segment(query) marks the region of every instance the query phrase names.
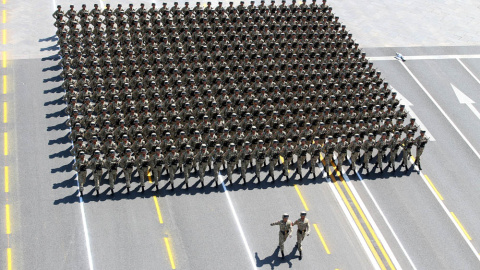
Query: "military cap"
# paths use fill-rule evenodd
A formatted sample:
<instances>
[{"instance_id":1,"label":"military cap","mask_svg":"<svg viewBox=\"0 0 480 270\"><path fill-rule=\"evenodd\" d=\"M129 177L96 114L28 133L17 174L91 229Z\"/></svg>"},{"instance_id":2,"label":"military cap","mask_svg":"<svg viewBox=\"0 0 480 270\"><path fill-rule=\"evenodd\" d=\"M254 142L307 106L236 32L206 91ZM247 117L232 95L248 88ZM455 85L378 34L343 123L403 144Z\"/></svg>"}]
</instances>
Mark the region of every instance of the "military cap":
<instances>
[{"instance_id":1,"label":"military cap","mask_svg":"<svg viewBox=\"0 0 480 270\"><path fill-rule=\"evenodd\" d=\"M289 214L285 213L282 215L282 218L288 218L289 216Z\"/></svg>"},{"instance_id":2,"label":"military cap","mask_svg":"<svg viewBox=\"0 0 480 270\"><path fill-rule=\"evenodd\" d=\"M300 216L305 216L308 214L304 211L303 210L300 214Z\"/></svg>"},{"instance_id":3,"label":"military cap","mask_svg":"<svg viewBox=\"0 0 480 270\"><path fill-rule=\"evenodd\" d=\"M94 153L95 155L99 155L100 153L100 151L99 150L95 150Z\"/></svg>"},{"instance_id":4,"label":"military cap","mask_svg":"<svg viewBox=\"0 0 480 270\"><path fill-rule=\"evenodd\" d=\"M191 149L191 146L190 145L186 145L186 149Z\"/></svg>"},{"instance_id":5,"label":"military cap","mask_svg":"<svg viewBox=\"0 0 480 270\"><path fill-rule=\"evenodd\" d=\"M171 146L170 150L171 149L172 150L176 150L176 146Z\"/></svg>"},{"instance_id":6,"label":"military cap","mask_svg":"<svg viewBox=\"0 0 480 270\"><path fill-rule=\"evenodd\" d=\"M328 136L328 139L333 139L333 136Z\"/></svg>"}]
</instances>

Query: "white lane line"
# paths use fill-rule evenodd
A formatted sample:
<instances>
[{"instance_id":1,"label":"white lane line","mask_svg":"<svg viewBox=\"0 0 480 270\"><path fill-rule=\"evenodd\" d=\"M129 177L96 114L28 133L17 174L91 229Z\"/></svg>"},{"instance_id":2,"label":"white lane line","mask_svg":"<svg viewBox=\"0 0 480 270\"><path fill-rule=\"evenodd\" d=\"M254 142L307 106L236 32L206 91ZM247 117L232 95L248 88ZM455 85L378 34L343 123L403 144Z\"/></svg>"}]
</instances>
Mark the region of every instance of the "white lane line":
<instances>
[{"instance_id":1,"label":"white lane line","mask_svg":"<svg viewBox=\"0 0 480 270\"><path fill-rule=\"evenodd\" d=\"M407 110L411 117L416 119L416 123L419 125L421 130L425 130L426 132L426 137L428 137L430 141L436 141L432 134L431 133L426 127L416 114L414 113L412 108L414 105L403 96L399 91L392 87L392 90L397 92L397 97L400 103L401 104L405 105L405 110Z\"/></svg>"},{"instance_id":2,"label":"white lane line","mask_svg":"<svg viewBox=\"0 0 480 270\"><path fill-rule=\"evenodd\" d=\"M420 82L416 77L405 64L404 62L399 61L399 62L406 70L418 85L430 99L438 109L444 116L454 128L478 158L480 159L480 155L479 153L473 146L470 142L460 130L446 113L440 106L437 102L433 97Z\"/></svg>"},{"instance_id":3,"label":"white lane line","mask_svg":"<svg viewBox=\"0 0 480 270\"><path fill-rule=\"evenodd\" d=\"M480 84L480 81L468 67L458 58L455 59L464 67L464 68L477 82L478 83Z\"/></svg>"},{"instance_id":4,"label":"white lane line","mask_svg":"<svg viewBox=\"0 0 480 270\"><path fill-rule=\"evenodd\" d=\"M250 261L252 265L252 269L257 269L255 261L250 248L247 241L238 216L234 207L228 191L224 183L224 179L222 175L219 172L219 178L221 179L221 183L228 201L229 205L238 229L239 231Z\"/></svg>"},{"instance_id":5,"label":"white lane line","mask_svg":"<svg viewBox=\"0 0 480 270\"><path fill-rule=\"evenodd\" d=\"M378 270L381 269L378 263L374 257L372 252L368 246L365 239L362 235L358 227L354 221L346 206L335 187L333 182L331 180L328 175L323 169L320 165L318 165L325 176L325 178L328 183L328 185L332 191L332 192L349 223L354 232L358 239L366 254L374 268Z\"/></svg>"},{"instance_id":6,"label":"white lane line","mask_svg":"<svg viewBox=\"0 0 480 270\"><path fill-rule=\"evenodd\" d=\"M428 182L422 171L419 170L418 166L414 164L413 159L411 156L410 160L414 166L415 170L417 170L422 178L425 184L434 196L452 222L460 233L467 244L473 252L478 260L480 261L480 254L473 245L466 235L463 230L460 226L455 220L451 213L443 202L433 188Z\"/></svg>"},{"instance_id":7,"label":"white lane line","mask_svg":"<svg viewBox=\"0 0 480 270\"><path fill-rule=\"evenodd\" d=\"M474 54L470 55L425 55L411 56L407 56L403 55L406 61L407 60L438 60L451 59L455 59L459 58L464 59L480 58L480 54ZM393 55L391 56L371 57L367 57L368 60L373 61L397 61L399 60L395 59Z\"/></svg>"},{"instance_id":8,"label":"white lane line","mask_svg":"<svg viewBox=\"0 0 480 270\"><path fill-rule=\"evenodd\" d=\"M387 219L376 200L375 200L373 196L362 177L361 176L357 171L356 173L360 181L364 187L375 206L382 217L387 226L396 240L401 249L412 267L412 269L417 270L417 269L400 240ZM360 197L356 191L350 180L342 168L342 173L344 176L344 178L349 186L357 197L360 198ZM351 165L351 161L348 157L348 160ZM376 225L373 221L374 226L376 227ZM393 257L395 260L396 261L396 257ZM358 201L360 202L362 200L361 199ZM383 238L383 235L380 236ZM388 249L390 249L388 246L387 244ZM368 215L370 215L369 212Z\"/></svg>"}]
</instances>

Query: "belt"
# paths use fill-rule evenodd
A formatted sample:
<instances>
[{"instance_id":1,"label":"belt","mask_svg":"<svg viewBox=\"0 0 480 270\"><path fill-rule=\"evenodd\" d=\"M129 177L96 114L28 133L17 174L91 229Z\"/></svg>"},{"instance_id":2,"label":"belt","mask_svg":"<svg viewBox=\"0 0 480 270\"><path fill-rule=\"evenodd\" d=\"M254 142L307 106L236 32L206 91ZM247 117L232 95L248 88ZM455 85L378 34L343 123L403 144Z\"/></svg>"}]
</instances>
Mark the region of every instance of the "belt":
<instances>
[{"instance_id":1,"label":"belt","mask_svg":"<svg viewBox=\"0 0 480 270\"><path fill-rule=\"evenodd\" d=\"M284 235L289 233L289 231L280 231L280 233L282 233Z\"/></svg>"},{"instance_id":2,"label":"belt","mask_svg":"<svg viewBox=\"0 0 480 270\"><path fill-rule=\"evenodd\" d=\"M297 230L297 232L302 234L306 232L306 230Z\"/></svg>"}]
</instances>

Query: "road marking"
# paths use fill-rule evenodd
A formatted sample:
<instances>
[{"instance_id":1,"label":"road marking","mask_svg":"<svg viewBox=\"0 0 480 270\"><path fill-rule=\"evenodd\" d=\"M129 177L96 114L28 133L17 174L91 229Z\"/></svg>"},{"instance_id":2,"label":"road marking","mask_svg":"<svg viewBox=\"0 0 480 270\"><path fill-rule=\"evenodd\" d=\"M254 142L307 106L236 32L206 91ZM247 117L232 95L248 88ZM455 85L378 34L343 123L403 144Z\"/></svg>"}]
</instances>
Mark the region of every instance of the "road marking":
<instances>
[{"instance_id":1,"label":"road marking","mask_svg":"<svg viewBox=\"0 0 480 270\"><path fill-rule=\"evenodd\" d=\"M424 175L426 179L433 189L439 198L439 199L443 201L444 199L437 189L434 185L432 181L431 181L427 175Z\"/></svg>"},{"instance_id":2,"label":"road marking","mask_svg":"<svg viewBox=\"0 0 480 270\"><path fill-rule=\"evenodd\" d=\"M432 134L429 131L419 118L413 111L413 110L410 108L414 106L411 102L406 99L399 91L392 87L392 90L397 92L397 97L401 104L405 105L405 110L410 114L411 118L415 118L416 119L416 123L419 125L421 130L426 130L426 137L430 138L429 139L429 141L436 141Z\"/></svg>"},{"instance_id":3,"label":"road marking","mask_svg":"<svg viewBox=\"0 0 480 270\"><path fill-rule=\"evenodd\" d=\"M4 155L7 156L8 154L8 133L6 132L4 132Z\"/></svg>"},{"instance_id":4,"label":"road marking","mask_svg":"<svg viewBox=\"0 0 480 270\"><path fill-rule=\"evenodd\" d=\"M407 56L403 55L406 60L436 60L453 59L457 59L457 58L461 59L476 58L480 58L480 54L474 54L470 55L425 55L411 56ZM373 61L399 61L393 57L395 56L382 56L380 57L367 57L368 60Z\"/></svg>"},{"instance_id":5,"label":"road marking","mask_svg":"<svg viewBox=\"0 0 480 270\"><path fill-rule=\"evenodd\" d=\"M401 249L414 270L416 270L417 269L409 255L401 242L384 214L376 200L374 198L368 187L365 182L361 176L357 171L356 173L360 181L369 195L370 197L387 226L396 240ZM347 182L351 185L350 180L344 171L342 169L342 172L344 175ZM348 160L351 165L351 161L349 158Z\"/></svg>"},{"instance_id":6,"label":"road marking","mask_svg":"<svg viewBox=\"0 0 480 270\"><path fill-rule=\"evenodd\" d=\"M6 51L3 51L2 54L3 58L2 62L3 68L6 68L7 66L7 56Z\"/></svg>"},{"instance_id":7,"label":"road marking","mask_svg":"<svg viewBox=\"0 0 480 270\"><path fill-rule=\"evenodd\" d=\"M7 94L7 75L3 75L3 94Z\"/></svg>"},{"instance_id":8,"label":"road marking","mask_svg":"<svg viewBox=\"0 0 480 270\"><path fill-rule=\"evenodd\" d=\"M464 233L465 235L468 239L468 240L472 240L472 239L465 229L464 227L453 212L450 212L450 213L458 224Z\"/></svg>"},{"instance_id":9,"label":"road marking","mask_svg":"<svg viewBox=\"0 0 480 270\"><path fill-rule=\"evenodd\" d=\"M164 237L164 240L167 250L172 269L176 269L174 261L172 252L170 246L169 241L167 237Z\"/></svg>"},{"instance_id":10,"label":"road marking","mask_svg":"<svg viewBox=\"0 0 480 270\"><path fill-rule=\"evenodd\" d=\"M2 39L4 46L7 42L7 37L6 39L7 33L6 29L3 29L2 32Z\"/></svg>"},{"instance_id":11,"label":"road marking","mask_svg":"<svg viewBox=\"0 0 480 270\"><path fill-rule=\"evenodd\" d=\"M153 182L151 176L152 176L152 172L150 169L147 174L149 181L151 184Z\"/></svg>"},{"instance_id":12,"label":"road marking","mask_svg":"<svg viewBox=\"0 0 480 270\"><path fill-rule=\"evenodd\" d=\"M471 99L459 89L455 86L452 83L451 85L452 89L453 89L456 96L459 101L460 104L466 104L469 109L473 112L478 119L480 119L480 113L473 105L475 102Z\"/></svg>"},{"instance_id":13,"label":"road marking","mask_svg":"<svg viewBox=\"0 0 480 270\"><path fill-rule=\"evenodd\" d=\"M479 153L473 146L460 130L446 113L440 106L437 102L433 97L420 82L410 70L404 63L405 62L399 62L406 70L418 85L430 99L454 128L471 149L477 157L478 158L480 159L480 155Z\"/></svg>"},{"instance_id":14,"label":"road marking","mask_svg":"<svg viewBox=\"0 0 480 270\"><path fill-rule=\"evenodd\" d=\"M11 230L10 217L10 205L8 204L7 203L5 207L6 211L6 233L7 235L11 234Z\"/></svg>"},{"instance_id":15,"label":"road marking","mask_svg":"<svg viewBox=\"0 0 480 270\"><path fill-rule=\"evenodd\" d=\"M155 203L156 209L160 224L163 224L163 220L160 209L157 198L158 197L154 196L153 197Z\"/></svg>"},{"instance_id":16,"label":"road marking","mask_svg":"<svg viewBox=\"0 0 480 270\"><path fill-rule=\"evenodd\" d=\"M468 67L458 58L456 58L456 59L473 78L480 84L480 81Z\"/></svg>"},{"instance_id":17,"label":"road marking","mask_svg":"<svg viewBox=\"0 0 480 270\"><path fill-rule=\"evenodd\" d=\"M5 8L2 12L2 21L4 25L6 22L6 11Z\"/></svg>"},{"instance_id":18,"label":"road marking","mask_svg":"<svg viewBox=\"0 0 480 270\"><path fill-rule=\"evenodd\" d=\"M224 190L224 192L227 198L228 203L232 213L241 237L244 244L244 246L247 252L247 254L252 266L252 269L257 269L256 264L254 259L251 253L251 249L250 249L246 239L245 235L238 217L234 207L228 191L224 183L224 179L222 175L219 173L219 177L221 181L222 186Z\"/></svg>"},{"instance_id":19,"label":"road marking","mask_svg":"<svg viewBox=\"0 0 480 270\"><path fill-rule=\"evenodd\" d=\"M327 254L331 254L329 249L317 225L318 224L313 224L314 227L316 232L320 239L324 247Z\"/></svg>"},{"instance_id":20,"label":"road marking","mask_svg":"<svg viewBox=\"0 0 480 270\"><path fill-rule=\"evenodd\" d=\"M365 222L367 228L373 237L382 254L386 260L391 269L401 268L399 264L385 239L384 239L383 235L377 226L365 205L351 183L348 185L347 183L333 161L330 163L337 172L342 183L364 222ZM396 267L395 267L390 258L391 256L395 263ZM385 249L388 249L388 254L387 252ZM351 185L352 189L349 189ZM351 191L354 190L354 192ZM365 211L362 210L365 209Z\"/></svg>"},{"instance_id":21,"label":"road marking","mask_svg":"<svg viewBox=\"0 0 480 270\"><path fill-rule=\"evenodd\" d=\"M298 196L299 196L302 203L306 211L309 211L309 209L299 189L297 185L295 184L294 183L294 188L296 189Z\"/></svg>"},{"instance_id":22,"label":"road marking","mask_svg":"<svg viewBox=\"0 0 480 270\"><path fill-rule=\"evenodd\" d=\"M328 165L329 172L326 172L327 176L326 179L330 186L334 195L353 229L372 264L375 269L386 269L383 263L369 238L359 220L357 216L349 203L344 193L341 189L331 171ZM325 165L325 161L320 153L321 162ZM327 177L330 176L330 179Z\"/></svg>"},{"instance_id":23,"label":"road marking","mask_svg":"<svg viewBox=\"0 0 480 270\"><path fill-rule=\"evenodd\" d=\"M7 166L5 166L4 169L5 186L5 192L8 193L9 191L9 167Z\"/></svg>"},{"instance_id":24,"label":"road marking","mask_svg":"<svg viewBox=\"0 0 480 270\"><path fill-rule=\"evenodd\" d=\"M12 270L12 255L11 248L7 248L7 268L8 270Z\"/></svg>"},{"instance_id":25,"label":"road marking","mask_svg":"<svg viewBox=\"0 0 480 270\"><path fill-rule=\"evenodd\" d=\"M7 123L8 119L7 103L8 102L4 102L3 111L4 109L3 118L3 122L6 123Z\"/></svg>"}]
</instances>

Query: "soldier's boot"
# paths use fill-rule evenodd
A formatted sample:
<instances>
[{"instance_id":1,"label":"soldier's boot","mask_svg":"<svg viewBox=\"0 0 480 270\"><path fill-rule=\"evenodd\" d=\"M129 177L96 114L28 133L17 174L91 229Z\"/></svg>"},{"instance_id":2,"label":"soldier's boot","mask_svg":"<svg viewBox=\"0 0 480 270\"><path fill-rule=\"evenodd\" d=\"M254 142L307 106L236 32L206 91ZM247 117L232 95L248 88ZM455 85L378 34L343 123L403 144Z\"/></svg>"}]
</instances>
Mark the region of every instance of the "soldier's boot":
<instances>
[{"instance_id":1,"label":"soldier's boot","mask_svg":"<svg viewBox=\"0 0 480 270\"><path fill-rule=\"evenodd\" d=\"M178 166L181 168L179 168L180 172L180 174L183 170L182 166Z\"/></svg>"},{"instance_id":2,"label":"soldier's boot","mask_svg":"<svg viewBox=\"0 0 480 270\"><path fill-rule=\"evenodd\" d=\"M127 187L127 194L131 193L130 192L130 187Z\"/></svg>"},{"instance_id":3,"label":"soldier's boot","mask_svg":"<svg viewBox=\"0 0 480 270\"><path fill-rule=\"evenodd\" d=\"M280 161L281 160L278 160L277 165L277 166L281 164Z\"/></svg>"},{"instance_id":4,"label":"soldier's boot","mask_svg":"<svg viewBox=\"0 0 480 270\"><path fill-rule=\"evenodd\" d=\"M234 184L232 183L232 179L230 177L229 181L230 185Z\"/></svg>"},{"instance_id":5,"label":"soldier's boot","mask_svg":"<svg viewBox=\"0 0 480 270\"><path fill-rule=\"evenodd\" d=\"M281 252L282 255L282 259L286 258L285 257L283 249Z\"/></svg>"},{"instance_id":6,"label":"soldier's boot","mask_svg":"<svg viewBox=\"0 0 480 270\"><path fill-rule=\"evenodd\" d=\"M391 167L391 164L390 160L387 164L386 168L387 168Z\"/></svg>"},{"instance_id":7,"label":"soldier's boot","mask_svg":"<svg viewBox=\"0 0 480 270\"><path fill-rule=\"evenodd\" d=\"M243 175L242 177L243 181L243 185L247 184L246 183L246 179Z\"/></svg>"},{"instance_id":8,"label":"soldier's boot","mask_svg":"<svg viewBox=\"0 0 480 270\"><path fill-rule=\"evenodd\" d=\"M382 172L383 174L383 168L380 166L379 166L381 174Z\"/></svg>"},{"instance_id":9,"label":"soldier's boot","mask_svg":"<svg viewBox=\"0 0 480 270\"><path fill-rule=\"evenodd\" d=\"M99 196L99 191L100 190L96 189L96 196Z\"/></svg>"},{"instance_id":10,"label":"soldier's boot","mask_svg":"<svg viewBox=\"0 0 480 270\"><path fill-rule=\"evenodd\" d=\"M272 181L275 181L274 176L273 174L269 174L270 178L271 176Z\"/></svg>"},{"instance_id":11,"label":"soldier's boot","mask_svg":"<svg viewBox=\"0 0 480 270\"><path fill-rule=\"evenodd\" d=\"M258 175L256 175L257 180L257 184L260 184L260 176Z\"/></svg>"},{"instance_id":12,"label":"soldier's boot","mask_svg":"<svg viewBox=\"0 0 480 270\"><path fill-rule=\"evenodd\" d=\"M264 161L263 166L266 166L266 161Z\"/></svg>"},{"instance_id":13,"label":"soldier's boot","mask_svg":"<svg viewBox=\"0 0 480 270\"><path fill-rule=\"evenodd\" d=\"M145 187L143 186L141 186L142 192L143 194L145 191Z\"/></svg>"},{"instance_id":14,"label":"soldier's boot","mask_svg":"<svg viewBox=\"0 0 480 270\"><path fill-rule=\"evenodd\" d=\"M80 190L80 196L83 197L83 190Z\"/></svg>"},{"instance_id":15,"label":"soldier's boot","mask_svg":"<svg viewBox=\"0 0 480 270\"><path fill-rule=\"evenodd\" d=\"M226 168L224 163L223 166L223 170L227 169Z\"/></svg>"},{"instance_id":16,"label":"soldier's boot","mask_svg":"<svg viewBox=\"0 0 480 270\"><path fill-rule=\"evenodd\" d=\"M202 188L204 188L205 184L204 186L204 181L202 179L201 184Z\"/></svg>"},{"instance_id":17,"label":"soldier's boot","mask_svg":"<svg viewBox=\"0 0 480 270\"><path fill-rule=\"evenodd\" d=\"M378 167L379 163L377 161L374 166L374 167Z\"/></svg>"},{"instance_id":18,"label":"soldier's boot","mask_svg":"<svg viewBox=\"0 0 480 270\"><path fill-rule=\"evenodd\" d=\"M195 165L194 170L194 172L197 173L197 169Z\"/></svg>"},{"instance_id":19,"label":"soldier's boot","mask_svg":"<svg viewBox=\"0 0 480 270\"><path fill-rule=\"evenodd\" d=\"M236 171L238 168L238 164L237 162L235 169Z\"/></svg>"},{"instance_id":20,"label":"soldier's boot","mask_svg":"<svg viewBox=\"0 0 480 270\"><path fill-rule=\"evenodd\" d=\"M218 180L215 182L216 184L217 189L219 185L218 183Z\"/></svg>"},{"instance_id":21,"label":"soldier's boot","mask_svg":"<svg viewBox=\"0 0 480 270\"><path fill-rule=\"evenodd\" d=\"M188 181L185 181L186 190L187 189L189 188Z\"/></svg>"},{"instance_id":22,"label":"soldier's boot","mask_svg":"<svg viewBox=\"0 0 480 270\"><path fill-rule=\"evenodd\" d=\"M159 190L158 185L157 183L155 186L156 187L156 191L158 191Z\"/></svg>"},{"instance_id":23,"label":"soldier's boot","mask_svg":"<svg viewBox=\"0 0 480 270\"><path fill-rule=\"evenodd\" d=\"M211 171L212 170L211 165L207 165L209 166L209 171Z\"/></svg>"},{"instance_id":24,"label":"soldier's boot","mask_svg":"<svg viewBox=\"0 0 480 270\"><path fill-rule=\"evenodd\" d=\"M252 162L251 160L250 163L250 167L253 167Z\"/></svg>"},{"instance_id":25,"label":"soldier's boot","mask_svg":"<svg viewBox=\"0 0 480 270\"><path fill-rule=\"evenodd\" d=\"M302 259L302 250L299 250L299 258Z\"/></svg>"},{"instance_id":26,"label":"soldier's boot","mask_svg":"<svg viewBox=\"0 0 480 270\"><path fill-rule=\"evenodd\" d=\"M171 186L171 189L174 190L174 186L173 182L170 182Z\"/></svg>"},{"instance_id":27,"label":"soldier's boot","mask_svg":"<svg viewBox=\"0 0 480 270\"><path fill-rule=\"evenodd\" d=\"M111 192L111 195L114 195L114 189L112 188L110 188Z\"/></svg>"},{"instance_id":28,"label":"soldier's boot","mask_svg":"<svg viewBox=\"0 0 480 270\"><path fill-rule=\"evenodd\" d=\"M419 170L423 170L422 169L420 162L417 163L418 165Z\"/></svg>"}]
</instances>

